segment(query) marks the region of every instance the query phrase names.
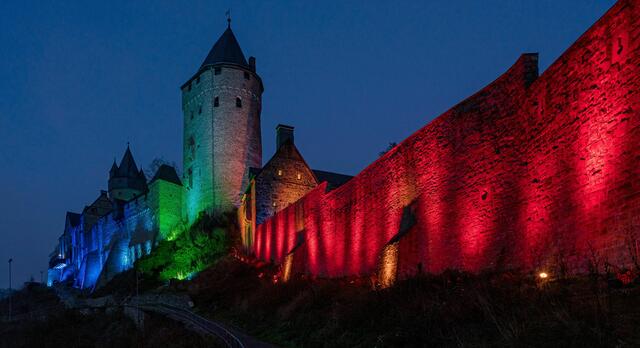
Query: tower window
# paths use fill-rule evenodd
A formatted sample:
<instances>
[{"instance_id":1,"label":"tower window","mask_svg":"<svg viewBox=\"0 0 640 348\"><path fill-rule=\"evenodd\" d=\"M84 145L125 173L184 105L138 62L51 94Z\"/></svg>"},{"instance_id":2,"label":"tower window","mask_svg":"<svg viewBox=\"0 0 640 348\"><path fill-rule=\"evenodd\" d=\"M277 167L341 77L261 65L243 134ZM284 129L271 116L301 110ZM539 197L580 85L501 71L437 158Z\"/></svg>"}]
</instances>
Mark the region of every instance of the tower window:
<instances>
[{"instance_id":1,"label":"tower window","mask_svg":"<svg viewBox=\"0 0 640 348\"><path fill-rule=\"evenodd\" d=\"M248 72L244 72L244 77L246 80L250 80L250 74Z\"/></svg>"},{"instance_id":2,"label":"tower window","mask_svg":"<svg viewBox=\"0 0 640 348\"><path fill-rule=\"evenodd\" d=\"M187 173L188 179L188 184L189 188L193 187L193 173L192 168L189 168Z\"/></svg>"},{"instance_id":3,"label":"tower window","mask_svg":"<svg viewBox=\"0 0 640 348\"><path fill-rule=\"evenodd\" d=\"M220 75L221 73L221 69L220 67L216 67L215 69L214 67L214 75Z\"/></svg>"},{"instance_id":4,"label":"tower window","mask_svg":"<svg viewBox=\"0 0 640 348\"><path fill-rule=\"evenodd\" d=\"M277 173L278 176L282 176L283 175L283 171L279 169Z\"/></svg>"},{"instance_id":5,"label":"tower window","mask_svg":"<svg viewBox=\"0 0 640 348\"><path fill-rule=\"evenodd\" d=\"M214 105L212 106L217 107L219 106L219 97L216 96L214 99Z\"/></svg>"},{"instance_id":6,"label":"tower window","mask_svg":"<svg viewBox=\"0 0 640 348\"><path fill-rule=\"evenodd\" d=\"M236 107L241 108L242 108L242 99L238 97L236 99Z\"/></svg>"},{"instance_id":7,"label":"tower window","mask_svg":"<svg viewBox=\"0 0 640 348\"><path fill-rule=\"evenodd\" d=\"M297 173L297 179L300 180L301 180L301 174L299 173Z\"/></svg>"},{"instance_id":8,"label":"tower window","mask_svg":"<svg viewBox=\"0 0 640 348\"><path fill-rule=\"evenodd\" d=\"M198 114L201 114L202 112L202 106L199 106Z\"/></svg>"}]
</instances>

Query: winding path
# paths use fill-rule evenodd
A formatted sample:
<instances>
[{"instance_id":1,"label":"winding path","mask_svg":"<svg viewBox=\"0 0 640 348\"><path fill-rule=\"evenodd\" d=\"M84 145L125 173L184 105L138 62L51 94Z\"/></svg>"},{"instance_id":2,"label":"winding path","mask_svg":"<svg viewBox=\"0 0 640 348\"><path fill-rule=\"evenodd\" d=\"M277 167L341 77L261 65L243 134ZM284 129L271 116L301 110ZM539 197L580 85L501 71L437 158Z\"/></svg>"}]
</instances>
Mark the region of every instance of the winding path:
<instances>
[{"instance_id":1,"label":"winding path","mask_svg":"<svg viewBox=\"0 0 640 348\"><path fill-rule=\"evenodd\" d=\"M189 310L182 308L160 303L155 304L125 305L131 307L136 307L144 311L149 311L161 314L165 316L185 324L189 327L193 327L202 332L218 337L227 347L236 348L265 348L274 346L256 340L252 337L237 331L222 324L203 317Z\"/></svg>"},{"instance_id":2,"label":"winding path","mask_svg":"<svg viewBox=\"0 0 640 348\"><path fill-rule=\"evenodd\" d=\"M209 319L203 317L190 310L187 305L188 301L183 297L167 295L154 295L148 294L137 297L133 297L126 300L120 304L114 303L112 296L95 299L79 299L68 289L61 287L55 287L54 290L66 307L75 309L94 308L119 307L149 312L154 312L165 316L185 324L189 328L217 337L228 347L233 348L270 348L275 346L260 341L235 329Z\"/></svg>"}]
</instances>

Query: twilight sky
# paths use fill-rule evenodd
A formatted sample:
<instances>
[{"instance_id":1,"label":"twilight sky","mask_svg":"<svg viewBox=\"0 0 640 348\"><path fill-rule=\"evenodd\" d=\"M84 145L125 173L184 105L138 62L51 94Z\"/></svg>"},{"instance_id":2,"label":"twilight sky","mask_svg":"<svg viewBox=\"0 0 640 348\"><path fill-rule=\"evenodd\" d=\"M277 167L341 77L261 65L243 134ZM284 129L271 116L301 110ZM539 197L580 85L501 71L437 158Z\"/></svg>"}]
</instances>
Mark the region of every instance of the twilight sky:
<instances>
[{"instance_id":1,"label":"twilight sky","mask_svg":"<svg viewBox=\"0 0 640 348\"><path fill-rule=\"evenodd\" d=\"M136 161L145 168L155 156L182 164L182 121L179 86L192 76L226 25L224 13L231 7L232 27L246 57L257 56L257 70L265 84L262 119L264 163L273 155L276 124L285 123L296 127L296 143L309 164L317 169L356 174L374 160L390 141L398 142L503 73L524 52L540 52L541 69L545 69L616 1L610 0L574 0L338 1L100 1L32 1L0 0L0 203L0 288L8 287L7 258L14 257L14 286L33 276L37 281L63 228L66 210L79 212L107 186L107 174L114 157L120 159L129 141Z\"/></svg>"}]
</instances>

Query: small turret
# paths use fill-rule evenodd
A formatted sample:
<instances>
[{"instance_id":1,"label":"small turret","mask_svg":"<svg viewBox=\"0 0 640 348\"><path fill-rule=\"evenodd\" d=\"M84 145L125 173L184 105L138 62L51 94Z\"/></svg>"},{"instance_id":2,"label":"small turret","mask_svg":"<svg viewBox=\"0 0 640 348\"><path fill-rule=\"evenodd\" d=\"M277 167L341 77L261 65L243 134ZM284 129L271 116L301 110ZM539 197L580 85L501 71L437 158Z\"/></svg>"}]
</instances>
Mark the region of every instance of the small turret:
<instances>
[{"instance_id":1,"label":"small turret","mask_svg":"<svg viewBox=\"0 0 640 348\"><path fill-rule=\"evenodd\" d=\"M118 169L118 165L117 167L115 157L111 168L109 174L109 178L111 178L117 175Z\"/></svg>"},{"instance_id":2,"label":"small turret","mask_svg":"<svg viewBox=\"0 0 640 348\"><path fill-rule=\"evenodd\" d=\"M108 184L109 198L113 200L117 199L119 200L128 201L147 192L147 181L142 169L138 169L129 147L128 145L127 148L119 166L116 164L115 159L110 171Z\"/></svg>"}]
</instances>

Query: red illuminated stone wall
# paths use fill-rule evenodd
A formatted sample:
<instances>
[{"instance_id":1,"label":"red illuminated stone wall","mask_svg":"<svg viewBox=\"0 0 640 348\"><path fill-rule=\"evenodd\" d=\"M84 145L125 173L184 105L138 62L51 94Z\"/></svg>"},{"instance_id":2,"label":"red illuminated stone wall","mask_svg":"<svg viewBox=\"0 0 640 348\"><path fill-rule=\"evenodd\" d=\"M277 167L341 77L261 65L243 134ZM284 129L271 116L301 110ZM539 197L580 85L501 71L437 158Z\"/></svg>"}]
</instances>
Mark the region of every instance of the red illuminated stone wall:
<instances>
[{"instance_id":1,"label":"red illuminated stone wall","mask_svg":"<svg viewBox=\"0 0 640 348\"><path fill-rule=\"evenodd\" d=\"M451 268L470 271L516 269L528 270L556 268L563 265L573 272L584 271L590 250L615 265L630 264L629 246L636 247L640 229L640 3L631 0L619 2L538 78L536 54L525 54L504 74L488 86L435 119L364 170L345 185L325 194L326 183L311 191L300 200L257 227L254 246L257 257L280 263L299 241L304 240L293 254L294 270L321 276L374 275L383 249L393 238L398 247L397 268L400 277L419 271L438 272ZM400 228L403 215L412 222Z\"/></svg>"}]
</instances>

